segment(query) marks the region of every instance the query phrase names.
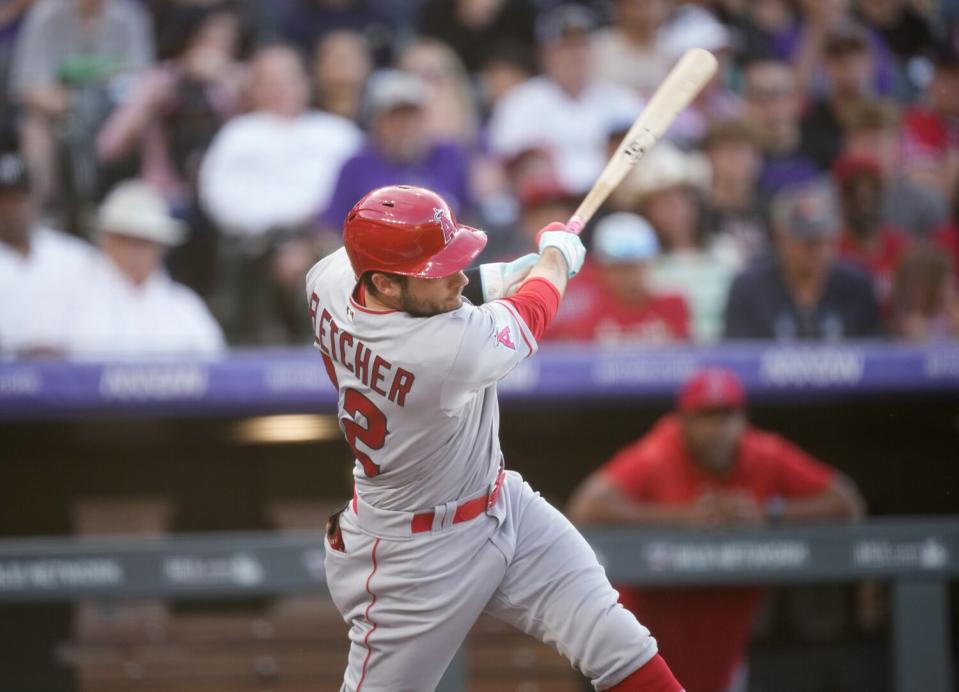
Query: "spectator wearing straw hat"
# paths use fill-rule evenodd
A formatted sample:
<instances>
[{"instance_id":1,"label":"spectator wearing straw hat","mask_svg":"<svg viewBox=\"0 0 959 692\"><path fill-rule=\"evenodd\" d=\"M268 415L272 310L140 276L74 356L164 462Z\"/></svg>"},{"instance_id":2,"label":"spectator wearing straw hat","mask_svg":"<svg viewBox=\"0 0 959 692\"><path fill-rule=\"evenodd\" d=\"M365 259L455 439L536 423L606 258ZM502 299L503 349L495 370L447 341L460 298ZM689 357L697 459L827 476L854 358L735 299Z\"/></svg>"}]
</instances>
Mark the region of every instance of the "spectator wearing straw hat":
<instances>
[{"instance_id":1,"label":"spectator wearing straw hat","mask_svg":"<svg viewBox=\"0 0 959 692\"><path fill-rule=\"evenodd\" d=\"M637 343L661 343L689 339L689 317L685 300L679 294L658 294L649 283L649 271L659 248L655 233L649 223L638 215L618 212L607 215L597 224L592 240L591 257L575 282L571 284L565 301L546 337L550 340L586 341L608 344Z\"/></svg>"},{"instance_id":2,"label":"spectator wearing straw hat","mask_svg":"<svg viewBox=\"0 0 959 692\"><path fill-rule=\"evenodd\" d=\"M644 165L636 168L627 183L635 196L635 207L652 225L656 232L661 250L654 263L650 279L658 292L682 294L690 310L692 336L699 341L715 341L721 333L723 308L730 283L740 264L740 257L731 239L708 232L703 219L703 190L710 177L708 162L700 155L684 153L667 142L660 142L647 156Z\"/></svg>"},{"instance_id":3,"label":"spectator wearing straw hat","mask_svg":"<svg viewBox=\"0 0 959 692\"><path fill-rule=\"evenodd\" d=\"M97 224L102 257L96 259L82 281L71 287L71 317L64 327L68 351L73 355L104 357L165 353L208 354L221 350L225 344L221 330L199 297L188 288L171 280L161 265L168 250L185 240L184 226L170 216L162 197L143 182L132 180L121 183L110 192L101 207Z\"/></svg>"}]
</instances>

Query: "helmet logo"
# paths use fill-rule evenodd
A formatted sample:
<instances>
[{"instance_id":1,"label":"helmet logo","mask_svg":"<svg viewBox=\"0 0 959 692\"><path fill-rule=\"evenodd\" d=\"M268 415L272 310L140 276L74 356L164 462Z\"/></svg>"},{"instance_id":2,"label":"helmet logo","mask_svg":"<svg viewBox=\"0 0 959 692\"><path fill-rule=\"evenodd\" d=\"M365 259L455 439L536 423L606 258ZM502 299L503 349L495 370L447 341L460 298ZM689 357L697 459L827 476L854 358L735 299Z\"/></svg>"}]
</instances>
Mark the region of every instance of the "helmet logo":
<instances>
[{"instance_id":1,"label":"helmet logo","mask_svg":"<svg viewBox=\"0 0 959 692\"><path fill-rule=\"evenodd\" d=\"M444 239L444 244L448 244L452 240L456 233L456 228L444 210L438 208L434 208L434 219L439 225L443 233Z\"/></svg>"}]
</instances>

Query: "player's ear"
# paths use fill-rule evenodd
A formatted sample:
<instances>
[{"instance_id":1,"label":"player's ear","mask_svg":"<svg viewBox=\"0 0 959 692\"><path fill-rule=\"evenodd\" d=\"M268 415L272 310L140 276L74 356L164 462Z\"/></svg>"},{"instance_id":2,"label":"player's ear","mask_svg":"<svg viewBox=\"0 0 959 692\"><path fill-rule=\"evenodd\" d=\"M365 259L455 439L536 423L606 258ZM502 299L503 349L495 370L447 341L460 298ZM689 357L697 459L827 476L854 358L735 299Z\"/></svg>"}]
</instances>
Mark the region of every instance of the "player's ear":
<instances>
[{"instance_id":1,"label":"player's ear","mask_svg":"<svg viewBox=\"0 0 959 692\"><path fill-rule=\"evenodd\" d=\"M401 283L396 276L380 272L372 272L370 275L370 281L377 294L389 298L399 298L401 291Z\"/></svg>"}]
</instances>

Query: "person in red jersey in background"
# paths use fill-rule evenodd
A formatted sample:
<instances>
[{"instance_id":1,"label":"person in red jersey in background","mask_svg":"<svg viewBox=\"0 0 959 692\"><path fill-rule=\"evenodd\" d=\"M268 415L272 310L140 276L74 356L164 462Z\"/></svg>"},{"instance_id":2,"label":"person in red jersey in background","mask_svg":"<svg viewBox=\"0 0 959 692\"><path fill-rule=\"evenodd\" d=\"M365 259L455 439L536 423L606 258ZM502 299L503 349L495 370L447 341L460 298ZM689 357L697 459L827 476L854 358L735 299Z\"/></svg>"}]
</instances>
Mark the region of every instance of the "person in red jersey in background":
<instances>
[{"instance_id":1,"label":"person in red jersey in background","mask_svg":"<svg viewBox=\"0 0 959 692\"><path fill-rule=\"evenodd\" d=\"M659 247L654 230L644 218L635 214L617 212L605 217L598 223L593 236L592 251L593 259L585 264L578 281L572 285L553 326L545 337L550 340L595 342L606 344L671 342L689 339L689 316L685 299L677 294L657 293L650 285L648 277L649 266L658 253Z\"/></svg>"},{"instance_id":2,"label":"person in red jersey in background","mask_svg":"<svg viewBox=\"0 0 959 692\"><path fill-rule=\"evenodd\" d=\"M752 427L747 421L745 392L739 378L729 370L709 367L696 373L679 392L677 411L664 417L642 438L625 448L583 482L572 497L568 515L577 524L626 524L649 527L762 526L786 521L851 520L863 515L863 502L851 481L781 437ZM764 592L758 587L674 589L642 589L619 587L621 602L655 631L660 648L688 692L738 692L745 690L746 666L745 656L752 625Z\"/></svg>"},{"instance_id":3,"label":"person in red jersey in background","mask_svg":"<svg viewBox=\"0 0 959 692\"><path fill-rule=\"evenodd\" d=\"M877 160L864 154L845 154L838 159L833 167L833 175L838 186L842 215L842 227L838 245L839 255L844 259L868 272L872 277L880 305L887 309L891 297L894 271L908 248L910 239L904 231L884 223L882 216L882 201L885 191L881 169Z\"/></svg>"},{"instance_id":4,"label":"person in red jersey in background","mask_svg":"<svg viewBox=\"0 0 959 692\"><path fill-rule=\"evenodd\" d=\"M959 53L951 46L944 46L937 51L934 73L927 87L922 102L907 111L902 124L902 150L904 167L910 177L917 182L948 194L959 179Z\"/></svg>"}]
</instances>

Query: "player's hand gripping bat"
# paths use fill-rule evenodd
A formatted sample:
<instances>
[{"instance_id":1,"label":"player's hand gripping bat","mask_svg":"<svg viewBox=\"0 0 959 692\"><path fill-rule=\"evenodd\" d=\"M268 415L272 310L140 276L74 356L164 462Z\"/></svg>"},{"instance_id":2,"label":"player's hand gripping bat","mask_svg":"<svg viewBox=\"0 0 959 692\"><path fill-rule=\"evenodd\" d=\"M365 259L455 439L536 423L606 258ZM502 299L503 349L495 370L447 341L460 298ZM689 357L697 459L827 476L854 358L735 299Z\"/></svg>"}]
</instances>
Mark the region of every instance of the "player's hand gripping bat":
<instances>
[{"instance_id":1,"label":"player's hand gripping bat","mask_svg":"<svg viewBox=\"0 0 959 692\"><path fill-rule=\"evenodd\" d=\"M703 49L689 49L669 73L625 136L623 140L567 224L567 230L578 234L601 205L643 155L661 138L682 109L690 103L717 71L717 60L711 53Z\"/></svg>"}]
</instances>

